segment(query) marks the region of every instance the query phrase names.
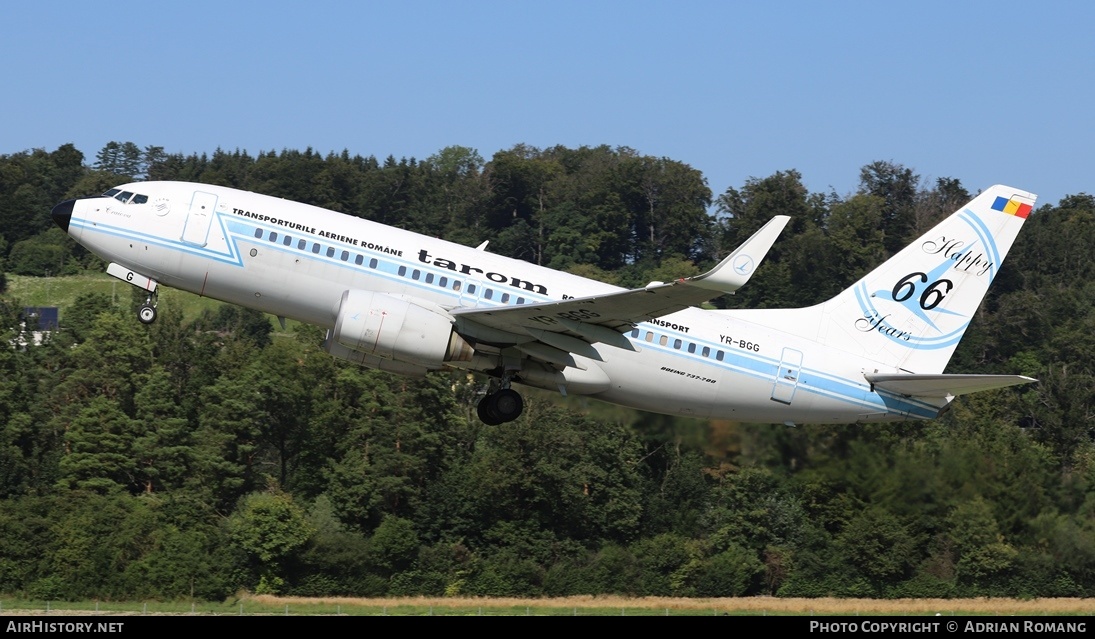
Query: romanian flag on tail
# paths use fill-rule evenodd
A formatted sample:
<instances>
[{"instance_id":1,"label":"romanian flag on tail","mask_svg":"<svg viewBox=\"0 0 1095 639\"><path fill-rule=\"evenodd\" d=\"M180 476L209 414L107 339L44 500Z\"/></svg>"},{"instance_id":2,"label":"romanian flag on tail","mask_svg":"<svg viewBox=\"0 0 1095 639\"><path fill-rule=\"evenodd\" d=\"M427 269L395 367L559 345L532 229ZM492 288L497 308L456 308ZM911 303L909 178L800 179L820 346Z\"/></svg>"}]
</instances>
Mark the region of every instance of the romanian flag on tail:
<instances>
[{"instance_id":1,"label":"romanian flag on tail","mask_svg":"<svg viewBox=\"0 0 1095 639\"><path fill-rule=\"evenodd\" d=\"M991 208L994 210L1001 211L1010 215L1014 215L1020 218L1026 219L1033 208L1030 204L1022 203L1014 199L1010 199L1002 197L997 197L994 202Z\"/></svg>"}]
</instances>

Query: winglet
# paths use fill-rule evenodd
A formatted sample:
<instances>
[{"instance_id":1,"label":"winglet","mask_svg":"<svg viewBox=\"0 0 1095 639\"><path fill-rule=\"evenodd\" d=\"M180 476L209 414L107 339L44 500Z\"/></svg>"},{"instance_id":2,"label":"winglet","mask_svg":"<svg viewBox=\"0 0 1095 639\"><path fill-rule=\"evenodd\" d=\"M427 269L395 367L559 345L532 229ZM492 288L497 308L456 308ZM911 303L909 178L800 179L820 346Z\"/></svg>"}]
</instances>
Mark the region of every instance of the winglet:
<instances>
[{"instance_id":1,"label":"winglet","mask_svg":"<svg viewBox=\"0 0 1095 639\"><path fill-rule=\"evenodd\" d=\"M773 218L715 267L706 273L684 280L687 283L697 287L728 293L735 291L747 282L791 218L785 215L778 215Z\"/></svg>"}]
</instances>

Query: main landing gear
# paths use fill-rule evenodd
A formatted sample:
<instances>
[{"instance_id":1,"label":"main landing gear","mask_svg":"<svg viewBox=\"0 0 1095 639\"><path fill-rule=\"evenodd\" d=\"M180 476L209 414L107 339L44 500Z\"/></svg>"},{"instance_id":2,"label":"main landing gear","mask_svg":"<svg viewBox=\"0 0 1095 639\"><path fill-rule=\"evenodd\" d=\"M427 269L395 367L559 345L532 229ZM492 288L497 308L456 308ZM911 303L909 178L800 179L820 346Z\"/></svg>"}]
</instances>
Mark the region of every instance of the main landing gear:
<instances>
[{"instance_id":1,"label":"main landing gear","mask_svg":"<svg viewBox=\"0 0 1095 639\"><path fill-rule=\"evenodd\" d=\"M156 307L158 303L158 294L152 291L146 298L145 302L138 311L138 317L139 321L145 324L150 324L154 322L157 316L157 312Z\"/></svg>"},{"instance_id":2,"label":"main landing gear","mask_svg":"<svg viewBox=\"0 0 1095 639\"><path fill-rule=\"evenodd\" d=\"M477 414L481 421L488 425L497 425L515 420L519 417L523 410L523 400L520 394L509 387L510 382L508 373L500 382L492 380L488 393L480 400L477 406Z\"/></svg>"}]
</instances>

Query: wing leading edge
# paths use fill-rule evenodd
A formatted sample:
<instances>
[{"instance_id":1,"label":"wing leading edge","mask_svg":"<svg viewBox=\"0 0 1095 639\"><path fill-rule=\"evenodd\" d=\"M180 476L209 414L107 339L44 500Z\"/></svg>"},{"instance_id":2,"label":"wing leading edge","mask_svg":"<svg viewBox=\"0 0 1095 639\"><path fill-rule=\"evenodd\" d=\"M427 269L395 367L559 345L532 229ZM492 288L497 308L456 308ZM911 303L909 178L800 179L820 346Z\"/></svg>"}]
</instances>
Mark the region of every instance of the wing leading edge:
<instances>
[{"instance_id":1,"label":"wing leading edge","mask_svg":"<svg viewBox=\"0 0 1095 639\"><path fill-rule=\"evenodd\" d=\"M703 274L666 283L653 283L643 288L548 303L485 309L477 308L452 309L451 313L457 319L458 325L471 323L492 329L489 334L496 336L495 341L517 343L537 341L556 349L588 356L592 350L588 344L603 343L630 350L635 348L620 332L629 330L637 323L670 314L737 290L748 281L790 218L782 215L775 217L711 270Z\"/></svg>"}]
</instances>

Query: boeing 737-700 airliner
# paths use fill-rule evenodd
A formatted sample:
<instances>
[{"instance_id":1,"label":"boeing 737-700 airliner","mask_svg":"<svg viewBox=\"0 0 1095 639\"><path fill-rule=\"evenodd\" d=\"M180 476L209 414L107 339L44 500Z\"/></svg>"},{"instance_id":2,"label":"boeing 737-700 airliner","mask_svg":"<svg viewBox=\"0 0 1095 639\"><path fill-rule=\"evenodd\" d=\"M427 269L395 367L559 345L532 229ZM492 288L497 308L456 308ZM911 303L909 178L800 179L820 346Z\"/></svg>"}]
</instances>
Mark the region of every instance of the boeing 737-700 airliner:
<instances>
[{"instance_id":1,"label":"boeing 737-700 airliner","mask_svg":"<svg viewBox=\"0 0 1095 639\"><path fill-rule=\"evenodd\" d=\"M136 182L113 188L99 196L65 201L52 209L53 218L71 237L108 262L108 273L149 292L138 319L154 322L157 289L160 284L327 328L326 352L354 363L410 376L449 368L483 373L491 383L477 410L483 422L498 424L518 418L524 404L513 383L584 395L653 412L764 423L826 423L877 422L936 418L960 394L1035 381L1023 376L942 374L946 365L1036 200L1031 192L994 185L833 299L809 308L705 311L696 305L745 285L787 222L787 216L777 216L706 274L629 290L489 253L483 245L471 248L308 205L225 187L181 182Z\"/></svg>"}]
</instances>

